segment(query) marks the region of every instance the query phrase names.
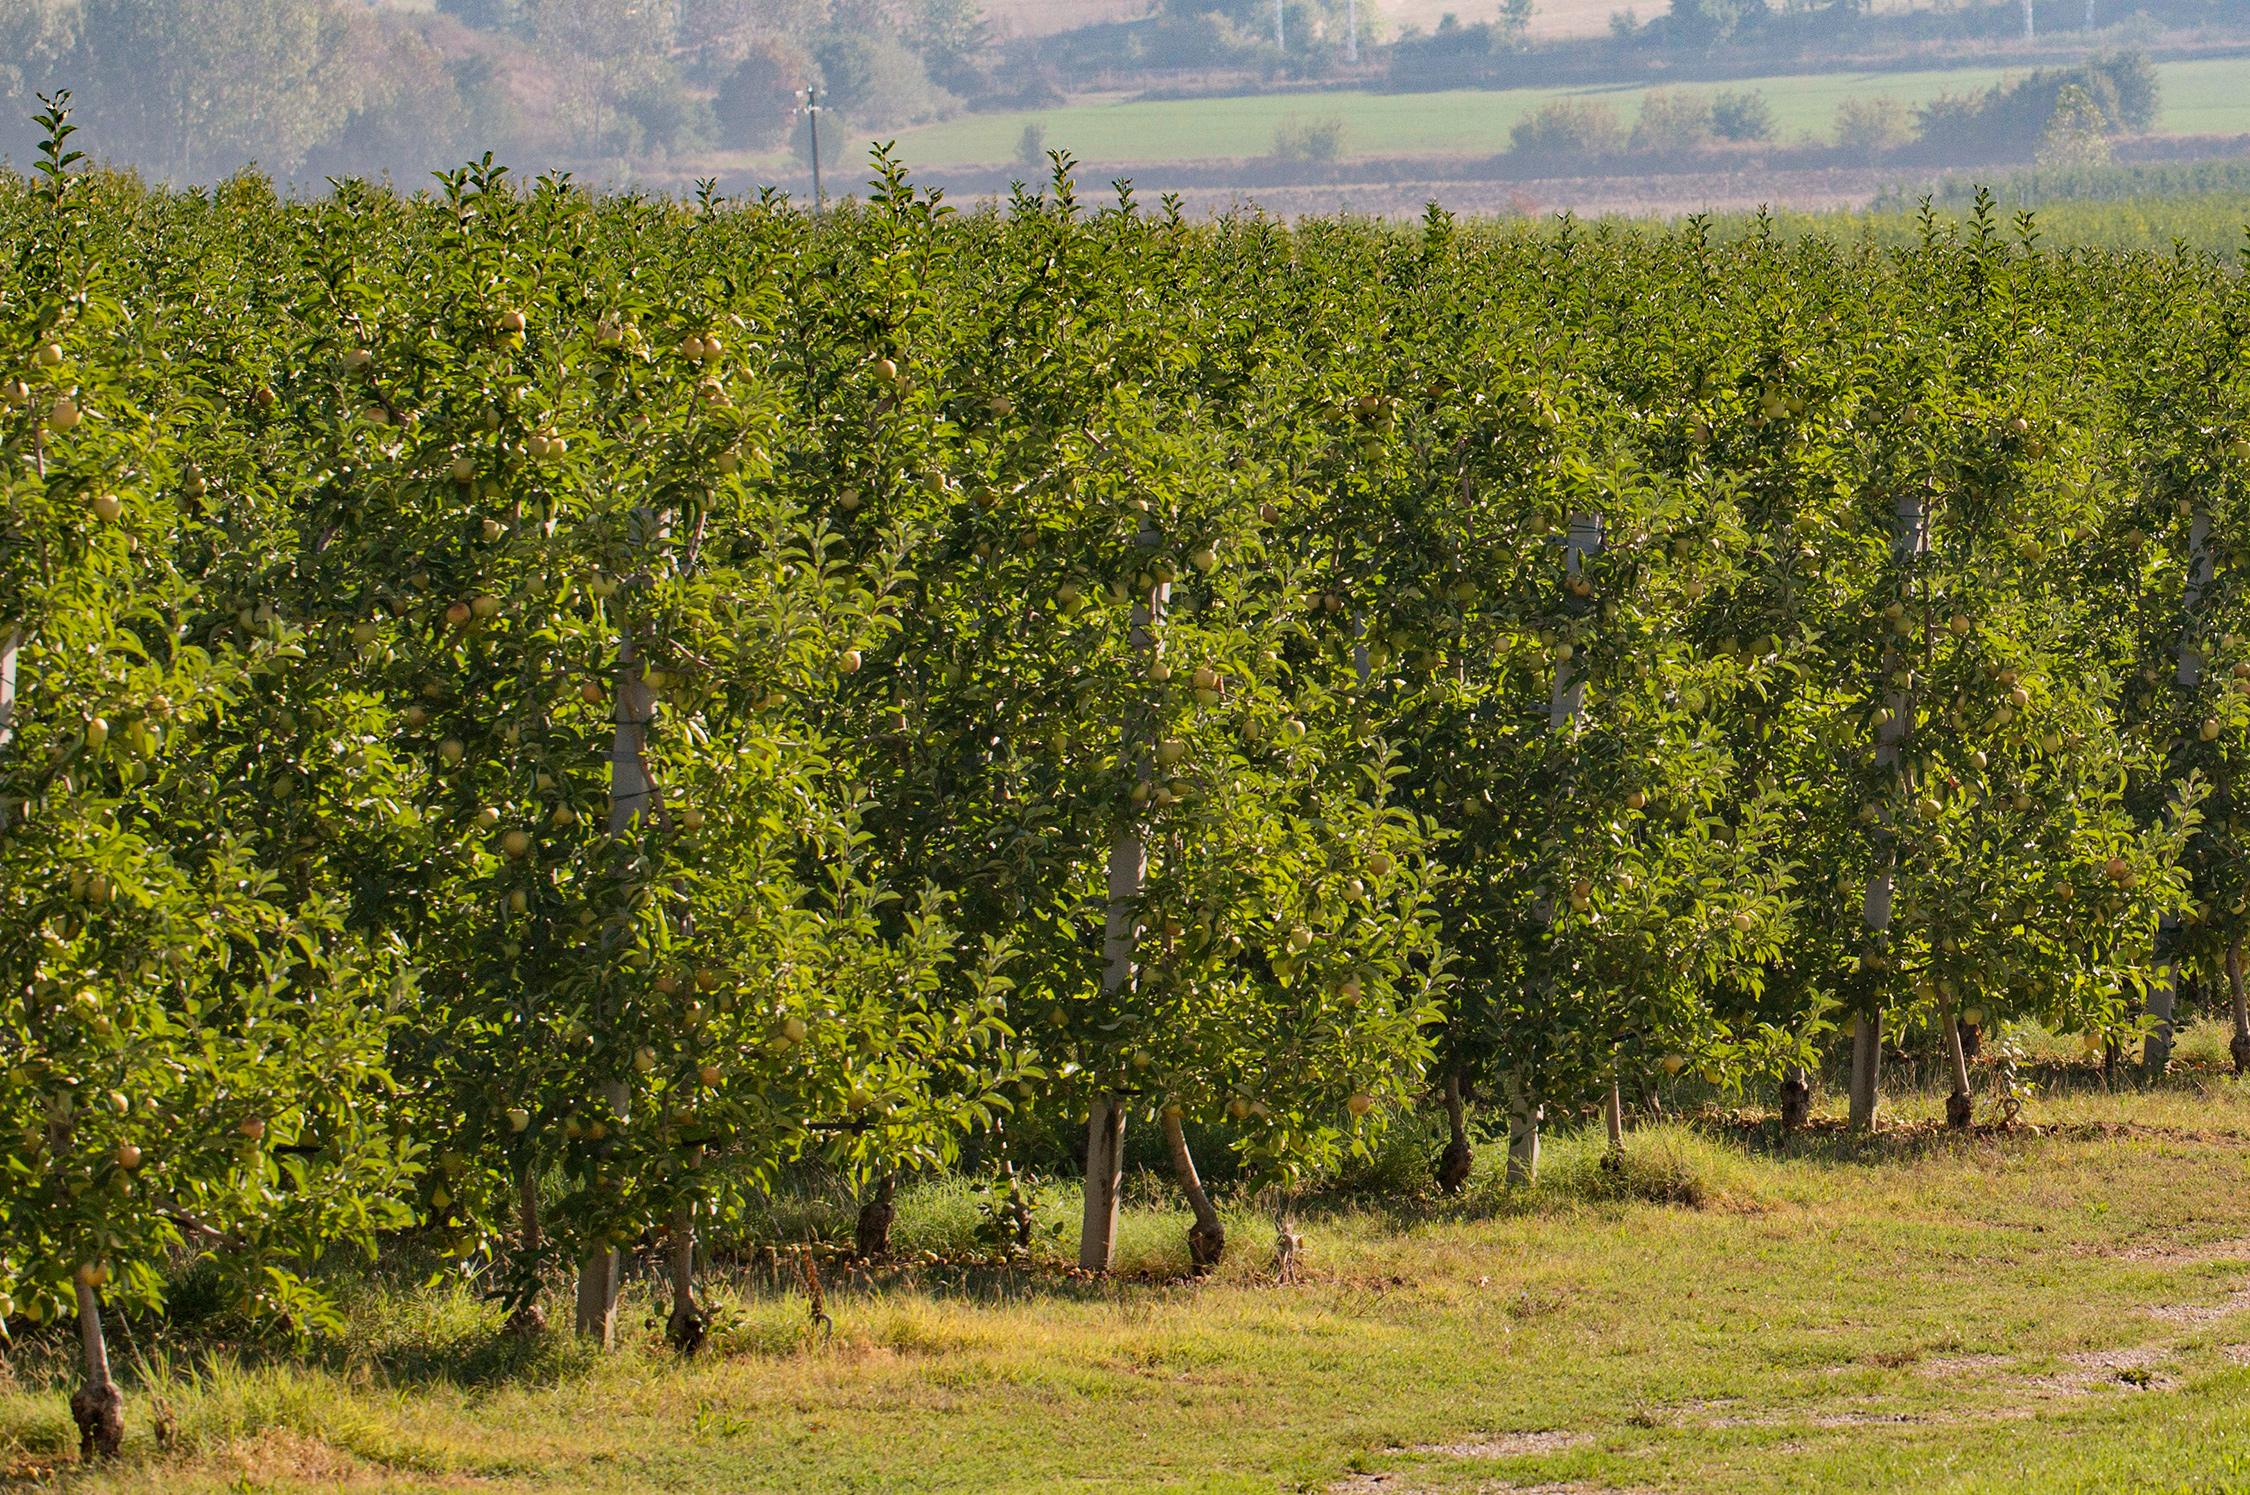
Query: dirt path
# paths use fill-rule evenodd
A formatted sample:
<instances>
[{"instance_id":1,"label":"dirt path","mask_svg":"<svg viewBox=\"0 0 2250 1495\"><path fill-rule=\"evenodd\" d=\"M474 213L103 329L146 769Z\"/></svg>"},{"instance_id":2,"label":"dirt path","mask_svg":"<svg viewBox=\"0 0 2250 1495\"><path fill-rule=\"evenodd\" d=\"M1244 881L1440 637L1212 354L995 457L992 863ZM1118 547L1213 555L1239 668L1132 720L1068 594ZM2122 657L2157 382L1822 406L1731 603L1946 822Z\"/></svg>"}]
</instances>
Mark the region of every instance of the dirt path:
<instances>
[{"instance_id":1,"label":"dirt path","mask_svg":"<svg viewBox=\"0 0 2250 1495\"><path fill-rule=\"evenodd\" d=\"M2237 1364L2250 1364L2250 1343L2228 1335L2213 1347L2201 1331L2250 1312L2250 1275L2242 1275L2218 1297L2171 1298L2141 1304L2140 1316L2172 1331L2140 1344L2029 1358L1990 1353L1942 1354L1880 1363L1959 1390L1965 1398L1980 1392L2005 1392L2003 1404L1944 1407L1887 1405L1882 1399L1844 1396L1817 1405L1761 1407L1736 1396L1709 1398L1647 1408L1634 1418L1641 1427L1707 1432L1737 1429L1780 1430L1810 1435L1858 1429L2012 1423L2049 1415L2061 1404L2107 1395L2159 1394L2178 1391L2187 1383L2189 1355L2201 1347ZM1375 1458L1413 1460L1404 1468L1356 1472L1328 1485L1326 1495L1436 1495L1463 1487L1459 1477L1481 1464L1556 1455L1597 1445L1593 1432L1559 1428L1497 1434L1379 1450ZM2188 1248L2125 1250L2115 1259L2140 1265L2186 1267L2222 1261L2250 1264L2250 1239L2237 1238ZM1503 1466L1498 1483L1480 1479L1473 1487L1518 1495L1647 1495L1636 1487L1568 1480L1509 1479ZM1830 1367L1840 1375L1865 1369L1860 1361ZM1784 1451L1803 1451L1793 1442Z\"/></svg>"},{"instance_id":2,"label":"dirt path","mask_svg":"<svg viewBox=\"0 0 2250 1495\"><path fill-rule=\"evenodd\" d=\"M1898 172L1874 168L1821 168L1728 173L1693 173L1622 177L1573 177L1500 181L1427 180L1274 187L1196 187L1180 192L1189 212L1203 217L1252 207L1280 217L1341 214L1397 219L1419 218L1431 199L1457 215L1550 216L1567 210L1583 216L1676 217L1699 211L1749 211L1767 203L1800 211L1864 208Z\"/></svg>"}]
</instances>

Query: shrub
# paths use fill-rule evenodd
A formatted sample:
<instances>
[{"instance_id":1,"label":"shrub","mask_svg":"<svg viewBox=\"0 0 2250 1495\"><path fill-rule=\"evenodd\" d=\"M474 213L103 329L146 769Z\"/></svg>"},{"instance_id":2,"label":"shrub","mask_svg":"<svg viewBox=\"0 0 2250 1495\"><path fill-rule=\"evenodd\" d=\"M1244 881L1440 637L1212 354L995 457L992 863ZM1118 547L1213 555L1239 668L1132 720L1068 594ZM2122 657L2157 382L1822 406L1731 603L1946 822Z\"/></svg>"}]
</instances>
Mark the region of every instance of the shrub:
<instances>
[{"instance_id":1,"label":"shrub","mask_svg":"<svg viewBox=\"0 0 2250 1495\"><path fill-rule=\"evenodd\" d=\"M1504 1147L1497 1142L1479 1149L1465 1199L1469 1209L1481 1213L1547 1212L1585 1205L1629 1202L1694 1208L1758 1206L1764 1196L1756 1163L1737 1146L1680 1122L1664 1122L1627 1132L1622 1155L1611 1158L1605 1134L1597 1127L1549 1134L1535 1183L1527 1188L1506 1182Z\"/></svg>"},{"instance_id":2,"label":"shrub","mask_svg":"<svg viewBox=\"0 0 2250 1495\"><path fill-rule=\"evenodd\" d=\"M669 152L690 151L709 144L718 134L717 118L711 103L684 88L675 76L655 76L627 90L619 101L620 107L638 126L646 145Z\"/></svg>"},{"instance_id":3,"label":"shrub","mask_svg":"<svg viewBox=\"0 0 2250 1495\"><path fill-rule=\"evenodd\" d=\"M1772 138L1775 128L1771 106L1764 95L1754 90L1730 90L1719 93L1713 101L1711 109L1712 128L1719 138L1736 142L1765 141Z\"/></svg>"},{"instance_id":4,"label":"shrub","mask_svg":"<svg viewBox=\"0 0 2250 1495\"><path fill-rule=\"evenodd\" d=\"M2043 167L2079 168L2108 165L2111 155L2107 134L2109 121L2088 92L2075 84L2063 88L2043 131L2037 154L2037 163Z\"/></svg>"},{"instance_id":5,"label":"shrub","mask_svg":"<svg viewBox=\"0 0 2250 1495\"><path fill-rule=\"evenodd\" d=\"M809 67L808 59L777 42L764 42L752 48L719 87L712 109L721 139L730 145L769 146L781 140L787 133L797 105L797 91Z\"/></svg>"},{"instance_id":6,"label":"shrub","mask_svg":"<svg viewBox=\"0 0 2250 1495\"><path fill-rule=\"evenodd\" d=\"M891 125L917 123L951 114L959 108L959 99L932 82L920 59L888 34L832 33L815 46L814 54L831 107L872 124Z\"/></svg>"},{"instance_id":7,"label":"shrub","mask_svg":"<svg viewBox=\"0 0 2250 1495\"><path fill-rule=\"evenodd\" d=\"M1839 148L1873 160L1912 139L1913 131L1906 107L1898 99L1878 96L1851 96L1840 101L1835 113L1834 137Z\"/></svg>"},{"instance_id":8,"label":"shrub","mask_svg":"<svg viewBox=\"0 0 2250 1495\"><path fill-rule=\"evenodd\" d=\"M1289 115L1281 121L1275 131L1273 154L1278 160L1328 163L1336 161L1342 154L1345 124L1341 118L1329 117L1307 121Z\"/></svg>"},{"instance_id":9,"label":"shrub","mask_svg":"<svg viewBox=\"0 0 2250 1495\"><path fill-rule=\"evenodd\" d=\"M1666 1123L1628 1133L1621 1156L1610 1157L1604 1136L1591 1130L1554 1148L1538 1187L1551 1195L1587 1202L1635 1202L1700 1208L1754 1201L1757 1192L1752 1167L1740 1150L1682 1124Z\"/></svg>"},{"instance_id":10,"label":"shrub","mask_svg":"<svg viewBox=\"0 0 2250 1495\"><path fill-rule=\"evenodd\" d=\"M1553 159L1588 159L1617 153L1623 139L1623 130L1614 108L1598 100L1565 99L1552 101L1518 120L1511 130L1511 151L1525 157Z\"/></svg>"},{"instance_id":11,"label":"shrub","mask_svg":"<svg viewBox=\"0 0 2250 1495\"><path fill-rule=\"evenodd\" d=\"M2148 131L2156 122L2160 100L2160 85L2156 67L2143 53L2123 52L2098 56L2084 65L2084 71L2091 75L2105 78L2114 92L2117 106L2115 119L2125 130Z\"/></svg>"},{"instance_id":12,"label":"shrub","mask_svg":"<svg viewBox=\"0 0 2250 1495\"><path fill-rule=\"evenodd\" d=\"M522 6L519 0L436 0L435 8L439 13L449 15L475 29L497 31L514 28L522 23Z\"/></svg>"},{"instance_id":13,"label":"shrub","mask_svg":"<svg viewBox=\"0 0 2250 1495\"><path fill-rule=\"evenodd\" d=\"M1628 144L1634 154L1665 156L1691 153L1709 146L1715 133L1712 103L1701 95L1685 95L1658 89L1645 96Z\"/></svg>"},{"instance_id":14,"label":"shrub","mask_svg":"<svg viewBox=\"0 0 2250 1495\"><path fill-rule=\"evenodd\" d=\"M1129 61L1141 67L1155 69L1187 69L1219 66L1243 61L1256 54L1262 39L1257 33L1238 30L1222 17L1214 14L1160 15L1131 31Z\"/></svg>"},{"instance_id":15,"label":"shrub","mask_svg":"<svg viewBox=\"0 0 2250 1495\"><path fill-rule=\"evenodd\" d=\"M1433 32L1402 35L1388 49L1388 71L1394 82L1426 86L1471 81L1484 76L1494 57L1522 48L1523 25L1505 13L1497 24L1484 22L1464 26L1449 14Z\"/></svg>"},{"instance_id":16,"label":"shrub","mask_svg":"<svg viewBox=\"0 0 2250 1495\"><path fill-rule=\"evenodd\" d=\"M1918 110L1918 128L1923 139L1956 150L1964 148L2019 158L2056 147L2048 137L2058 116L2068 110L2059 132L2084 157L2087 136L2148 129L2156 120L2159 82L2153 67L2141 53L2119 53L2096 57L2073 69L2041 69L1976 94L1943 96Z\"/></svg>"},{"instance_id":17,"label":"shrub","mask_svg":"<svg viewBox=\"0 0 2250 1495\"><path fill-rule=\"evenodd\" d=\"M1769 13L1764 0L1674 0L1662 24L1667 41L1686 46L1715 47L1741 32L1754 29L1767 19Z\"/></svg>"},{"instance_id":18,"label":"shrub","mask_svg":"<svg viewBox=\"0 0 2250 1495\"><path fill-rule=\"evenodd\" d=\"M2174 1061L2187 1066L2220 1070L2230 1069L2232 1062L2230 1045L2233 1035L2231 1019L2221 1011L2191 1020L2176 1030L2173 1052Z\"/></svg>"}]
</instances>

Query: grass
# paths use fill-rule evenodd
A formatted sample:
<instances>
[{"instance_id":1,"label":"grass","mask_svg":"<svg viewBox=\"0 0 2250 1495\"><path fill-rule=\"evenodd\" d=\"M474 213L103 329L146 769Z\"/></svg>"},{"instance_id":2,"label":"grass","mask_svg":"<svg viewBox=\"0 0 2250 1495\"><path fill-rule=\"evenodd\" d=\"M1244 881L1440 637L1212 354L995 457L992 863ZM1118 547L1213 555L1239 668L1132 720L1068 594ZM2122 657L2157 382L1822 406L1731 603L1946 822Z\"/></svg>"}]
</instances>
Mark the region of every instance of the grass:
<instances>
[{"instance_id":1,"label":"grass","mask_svg":"<svg viewBox=\"0 0 2250 1495\"><path fill-rule=\"evenodd\" d=\"M1662 1126L1632 1133L1623 1169L1604 1168L1598 1134L1556 1137L1535 1190L1507 1191L1487 1150L1464 1201L1328 1202L1306 1212L1307 1280L1277 1287L1268 1270L1270 1220L1232 1210L1230 1260L1213 1281L1181 1280L1185 1215L1150 1203L1127 1214L1122 1280L1094 1283L1058 1269L1070 1239L1048 1239L1035 1272L924 1264L829 1286L833 1336L810 1334L800 1294L747 1267L720 1274L714 1347L683 1365L657 1343L653 1290L640 1290L619 1352L599 1358L556 1334L524 1346L499 1336L491 1311L459 1287L367 1282L350 1295L346 1339L313 1355L220 1343L135 1357L127 1458L98 1476L73 1472L60 1381L65 1345L20 1346L0 1376L0 1468L18 1482L91 1492L257 1489L914 1490L1115 1489L1406 1491L1528 1486L1560 1490L2219 1489L2250 1483L2250 1195L2239 1186L2250 1145L2250 1090L2211 1076L2141 1095L2070 1085L2036 1103L2045 1134L1948 1138L1932 1128L1938 1096L1895 1096L1893 1131L1868 1142L1825 1128L1782 1149L1757 1125ZM964 1251L975 1216L966 1191L946 1184L902 1195L898 1244L913 1251ZM1048 1209L1069 1220L1076 1196L1058 1190ZM161 1451L150 1430L160 1408L171 1430Z\"/></svg>"},{"instance_id":2,"label":"grass","mask_svg":"<svg viewBox=\"0 0 2250 1495\"><path fill-rule=\"evenodd\" d=\"M1315 95L1262 95L1180 101L1095 100L1052 109L972 114L897 134L900 156L917 171L1011 162L1026 125L1041 126L1048 149L1067 149L1094 165L1254 159L1272 153L1275 130L1286 118L1343 120L1347 156L1487 156L1507 149L1509 129L1520 116L1556 98L1598 98L1610 102L1629 123L1647 89L1623 86L1558 89L1453 90L1425 93L1334 92ZM1946 93L1983 89L2006 75L2002 68L1972 68L1871 73L1828 72L1679 87L1679 92L1709 94L1725 89L1754 88L1768 96L1781 138L1829 137L1838 100L1851 95L1893 96L1912 106ZM2250 134L2250 59L2185 60L2160 64L2163 103L2159 131L2178 134Z\"/></svg>"}]
</instances>

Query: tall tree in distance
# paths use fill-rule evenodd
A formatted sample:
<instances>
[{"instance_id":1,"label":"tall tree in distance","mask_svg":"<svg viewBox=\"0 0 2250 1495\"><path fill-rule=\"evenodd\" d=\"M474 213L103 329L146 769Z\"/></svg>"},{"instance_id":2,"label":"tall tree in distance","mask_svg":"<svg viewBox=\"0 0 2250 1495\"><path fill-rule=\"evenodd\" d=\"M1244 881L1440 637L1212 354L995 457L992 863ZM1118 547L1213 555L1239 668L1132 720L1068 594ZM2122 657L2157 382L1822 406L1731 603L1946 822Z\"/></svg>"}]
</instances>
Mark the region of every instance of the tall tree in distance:
<instances>
[{"instance_id":1,"label":"tall tree in distance","mask_svg":"<svg viewBox=\"0 0 2250 1495\"><path fill-rule=\"evenodd\" d=\"M227 174L251 162L280 176L295 172L315 145L349 116L363 90L360 78L343 63L347 14L324 0L202 0L188 7L157 0L80 0L80 43L69 65L81 75L84 109L102 122L106 148L172 179L184 181Z\"/></svg>"},{"instance_id":2,"label":"tall tree in distance","mask_svg":"<svg viewBox=\"0 0 2250 1495\"><path fill-rule=\"evenodd\" d=\"M527 21L539 49L556 73L566 115L576 122L579 149L602 150L621 115L612 107L621 90L659 70L674 48L679 18L677 0L538 0L527 6Z\"/></svg>"},{"instance_id":3,"label":"tall tree in distance","mask_svg":"<svg viewBox=\"0 0 2250 1495\"><path fill-rule=\"evenodd\" d=\"M810 61L802 52L778 40L764 39L752 44L740 62L721 79L713 107L724 143L733 147L769 145L783 138L796 116L798 91L809 75Z\"/></svg>"}]
</instances>

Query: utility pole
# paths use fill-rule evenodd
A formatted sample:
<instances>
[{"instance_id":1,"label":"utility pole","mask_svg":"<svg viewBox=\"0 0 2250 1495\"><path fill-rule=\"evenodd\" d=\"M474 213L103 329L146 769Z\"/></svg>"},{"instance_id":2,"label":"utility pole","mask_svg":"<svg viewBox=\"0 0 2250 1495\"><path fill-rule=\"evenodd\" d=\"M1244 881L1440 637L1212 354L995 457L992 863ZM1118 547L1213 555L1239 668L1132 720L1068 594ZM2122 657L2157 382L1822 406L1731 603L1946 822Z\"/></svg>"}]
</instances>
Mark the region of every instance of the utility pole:
<instances>
[{"instance_id":1,"label":"utility pole","mask_svg":"<svg viewBox=\"0 0 2250 1495\"><path fill-rule=\"evenodd\" d=\"M812 173L816 196L816 211L824 210L825 204L818 130L818 116L822 109L818 101L822 93L817 85L808 83L804 90L805 106L809 124Z\"/></svg>"},{"instance_id":2,"label":"utility pole","mask_svg":"<svg viewBox=\"0 0 2250 1495\"><path fill-rule=\"evenodd\" d=\"M2027 41L2034 40L2036 35L2035 29L2034 0L2023 0L2024 36Z\"/></svg>"},{"instance_id":3,"label":"utility pole","mask_svg":"<svg viewBox=\"0 0 2250 1495\"><path fill-rule=\"evenodd\" d=\"M1358 60L1357 17L1357 0L1347 0L1347 24L1345 58L1346 64L1356 64Z\"/></svg>"},{"instance_id":4,"label":"utility pole","mask_svg":"<svg viewBox=\"0 0 2250 1495\"><path fill-rule=\"evenodd\" d=\"M1277 51L1286 51L1284 8L1285 0L1275 0L1274 7L1275 31L1275 42Z\"/></svg>"}]
</instances>

